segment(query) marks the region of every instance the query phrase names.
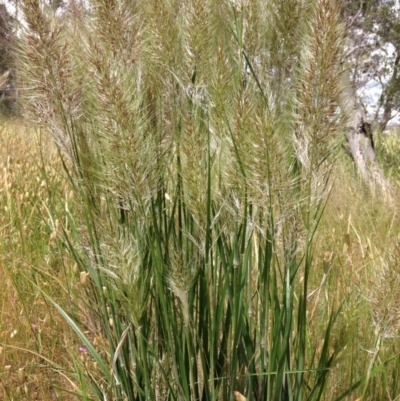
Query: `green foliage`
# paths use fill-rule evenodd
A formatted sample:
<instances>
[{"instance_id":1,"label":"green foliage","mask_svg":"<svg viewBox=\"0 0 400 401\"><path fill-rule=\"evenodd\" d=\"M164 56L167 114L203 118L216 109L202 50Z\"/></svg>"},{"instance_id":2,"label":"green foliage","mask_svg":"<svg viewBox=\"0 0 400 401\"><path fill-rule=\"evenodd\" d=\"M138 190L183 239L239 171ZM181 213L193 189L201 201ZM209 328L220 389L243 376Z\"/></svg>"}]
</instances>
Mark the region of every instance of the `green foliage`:
<instances>
[{"instance_id":1,"label":"green foliage","mask_svg":"<svg viewBox=\"0 0 400 401\"><path fill-rule=\"evenodd\" d=\"M378 89L383 88L379 100L372 105L375 109L373 118L373 122L378 124L378 131L384 131L388 124L395 116L400 104L399 80L400 52L400 28L398 3L394 0L345 0L343 10L343 16L349 27L348 32L348 41L349 67L352 71L355 87L362 88L367 82L370 86L373 81ZM365 97L362 101L371 106L371 100Z\"/></svg>"},{"instance_id":2,"label":"green foliage","mask_svg":"<svg viewBox=\"0 0 400 401\"><path fill-rule=\"evenodd\" d=\"M79 206L62 223L64 246L74 258L86 286L80 297L90 310L96 335L107 338L107 352L99 352L84 333L85 321L75 322L63 308L56 306L88 349L103 374L94 374L88 369L85 374L93 395L99 399L154 400L230 400L237 388L251 400L321 400L337 350L331 344L331 333L340 305L321 312L323 329L321 344L309 335L309 280L313 265L316 230L323 213L330 186L330 172L341 123L337 105L340 92L342 33L336 8L330 0L311 1L229 2L207 0L176 3L165 1L132 2L96 1L78 18L59 21L35 0L24 0L23 5L27 25L21 45L21 76L27 111L39 123L52 130ZM82 381L82 369L76 372Z\"/></svg>"},{"instance_id":3,"label":"green foliage","mask_svg":"<svg viewBox=\"0 0 400 401\"><path fill-rule=\"evenodd\" d=\"M386 169L386 174L394 180L398 180L400 176L399 165L400 167L399 152L399 141L398 134L395 129L394 132L386 134L379 134L377 138L377 144L376 148L377 156L382 164Z\"/></svg>"}]
</instances>

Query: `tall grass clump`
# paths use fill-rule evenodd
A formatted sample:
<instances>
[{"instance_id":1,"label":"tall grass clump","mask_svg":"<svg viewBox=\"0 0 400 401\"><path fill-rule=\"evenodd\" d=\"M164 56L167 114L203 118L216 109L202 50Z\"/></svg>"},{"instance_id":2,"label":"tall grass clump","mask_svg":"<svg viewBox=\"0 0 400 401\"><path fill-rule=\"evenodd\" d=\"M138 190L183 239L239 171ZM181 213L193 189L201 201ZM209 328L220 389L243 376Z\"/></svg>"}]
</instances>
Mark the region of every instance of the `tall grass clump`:
<instances>
[{"instance_id":1,"label":"tall grass clump","mask_svg":"<svg viewBox=\"0 0 400 401\"><path fill-rule=\"evenodd\" d=\"M75 5L58 18L38 0L23 0L23 11L26 21L20 48L20 81L27 116L53 133L75 197L75 205L59 228L61 244L75 260L81 283L80 299L88 313L72 317L66 310L53 303L73 328L92 359L75 367L81 396L107 400L232 400L238 390L250 400L321 400L341 341L331 342L331 331L341 303L312 306L320 309L318 322L309 321L309 280L314 268L313 259L317 230L331 186L330 177L341 121L337 106L340 93L342 33L337 6L330 0L247 1L193 0L182 2L151 0L143 2L101 0L89 2L85 9ZM317 337L308 335L312 324L320 327Z\"/></svg>"}]
</instances>

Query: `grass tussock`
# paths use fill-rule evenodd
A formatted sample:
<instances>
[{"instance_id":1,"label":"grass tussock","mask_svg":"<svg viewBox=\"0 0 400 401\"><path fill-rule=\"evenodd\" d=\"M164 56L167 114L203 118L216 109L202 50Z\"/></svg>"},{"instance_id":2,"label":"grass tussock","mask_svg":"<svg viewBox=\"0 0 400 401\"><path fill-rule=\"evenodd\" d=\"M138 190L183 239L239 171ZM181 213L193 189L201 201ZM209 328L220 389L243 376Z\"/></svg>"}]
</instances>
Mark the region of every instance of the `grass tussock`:
<instances>
[{"instance_id":1,"label":"grass tussock","mask_svg":"<svg viewBox=\"0 0 400 401\"><path fill-rule=\"evenodd\" d=\"M341 56L343 33L338 11L331 1L245 2L216 1L164 2L95 1L87 10L75 6L62 20L37 1L23 0L22 6L26 21L20 45L20 82L26 115L55 139L57 152L31 145L34 163L27 157L13 165L11 155L24 155L28 146L11 140L7 129L3 135L10 143L2 160L4 188L1 194L5 239L7 289L22 306L23 314L9 317L22 329L24 345L15 344L5 328L3 351L15 359L17 345L25 350L59 375L61 384L42 389L47 396L61 386L83 399L170 400L233 400L237 390L251 400L338 400L355 395L364 399L394 399L398 396L397 285L397 215L393 205L381 204L363 188L341 150L343 123L338 107L342 79ZM39 310L51 324L50 350L44 347L34 319ZM386 155L397 146L385 141L376 145Z\"/></svg>"}]
</instances>

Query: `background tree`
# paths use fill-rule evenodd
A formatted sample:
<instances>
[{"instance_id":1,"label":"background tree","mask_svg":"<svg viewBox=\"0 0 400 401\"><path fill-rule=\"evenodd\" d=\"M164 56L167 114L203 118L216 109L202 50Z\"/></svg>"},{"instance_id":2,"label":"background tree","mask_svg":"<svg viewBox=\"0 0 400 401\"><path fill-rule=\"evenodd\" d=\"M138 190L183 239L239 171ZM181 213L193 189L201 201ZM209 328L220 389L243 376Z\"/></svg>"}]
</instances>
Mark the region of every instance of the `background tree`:
<instances>
[{"instance_id":1,"label":"background tree","mask_svg":"<svg viewBox=\"0 0 400 401\"><path fill-rule=\"evenodd\" d=\"M348 0L344 2L343 13L348 25L348 51L347 55L352 73L351 77L362 105L366 111L374 127L381 131L385 130L389 122L398 115L400 108L400 6L399 0ZM376 95L375 99L371 93Z\"/></svg>"},{"instance_id":2,"label":"background tree","mask_svg":"<svg viewBox=\"0 0 400 401\"><path fill-rule=\"evenodd\" d=\"M347 26L347 53L344 59L349 72L348 77L343 83L344 88L341 105L342 111L348 116L348 130L346 135L351 154L363 179L370 185L376 185L378 190L384 192L391 199L392 187L385 177L377 160L374 147L373 131L376 127L380 131L385 129L388 123L395 116L395 111L399 106L400 93L398 71L400 59L398 55L400 26L397 17L399 11L397 2L393 0L386 1L366 0L350 0L343 2L342 17ZM380 89L380 98L375 100L371 96L374 89Z\"/></svg>"},{"instance_id":3,"label":"background tree","mask_svg":"<svg viewBox=\"0 0 400 401\"><path fill-rule=\"evenodd\" d=\"M0 4L0 74L5 74L8 70L8 81L0 90L0 113L5 113L7 114L16 112L16 87L15 80L16 76L14 54L14 38L13 19L4 4Z\"/></svg>"}]
</instances>

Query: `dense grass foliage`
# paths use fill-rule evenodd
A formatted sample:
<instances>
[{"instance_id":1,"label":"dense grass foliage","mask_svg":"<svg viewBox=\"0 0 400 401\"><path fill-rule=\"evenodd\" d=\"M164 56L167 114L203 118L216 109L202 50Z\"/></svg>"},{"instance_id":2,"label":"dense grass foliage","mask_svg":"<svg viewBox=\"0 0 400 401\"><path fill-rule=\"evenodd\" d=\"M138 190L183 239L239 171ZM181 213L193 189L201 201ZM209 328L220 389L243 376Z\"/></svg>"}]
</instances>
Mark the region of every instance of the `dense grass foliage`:
<instances>
[{"instance_id":1,"label":"dense grass foliage","mask_svg":"<svg viewBox=\"0 0 400 401\"><path fill-rule=\"evenodd\" d=\"M6 241L14 241L16 248L3 247L9 264L29 258L29 265L10 275L10 285L24 307L25 319L32 318L31 296L41 300L52 320L66 324L73 330L53 337L70 344L77 341L75 351L47 354L39 347L32 356L44 355L42 365L61 373L64 381L58 385L84 399L120 400L233 400L238 389L249 400L295 400L344 399L354 392L366 399L393 399L397 397L398 344L396 339L397 243L394 206L377 204L375 196L363 189L341 149L343 122L337 106L341 90L343 31L333 1L281 1L237 3L208 0L173 4L153 0L143 3L95 1L89 11L77 9L61 21L34 0L25 0L22 5L27 22L21 42L20 63L21 91L27 116L54 136L59 152L50 164L48 151L35 158L39 172L20 176L27 187L40 175L27 208L20 208L25 196L12 195L6 155L2 209L7 212L3 229ZM30 328L40 346L42 340L32 322ZM4 341L4 350L19 346ZM14 145L7 153L19 152ZM33 352L29 342L23 349ZM66 353L70 362L61 363ZM26 229L38 234L24 235Z\"/></svg>"},{"instance_id":2,"label":"dense grass foliage","mask_svg":"<svg viewBox=\"0 0 400 401\"><path fill-rule=\"evenodd\" d=\"M108 342L91 326L84 294L88 281L76 271L72 258L57 245L57 232L53 230L44 204L48 205L47 192L34 193L45 186L40 182L42 163L38 162L42 158L34 130L18 121L3 123L1 133L0 159L2 166L2 180L8 179L9 187L2 183L0 195L1 215L1 344L0 363L2 373L0 393L4 399L24 400L29 399L50 400L57 394L62 399L69 399L65 390L78 393L86 388L78 380L84 368L94 377L99 369L86 351L83 344L66 326L56 310L51 307L29 281L31 271L40 271L37 281L58 303L71 310L71 296L75 288L76 312L75 318L84 322L85 332L99 353L104 353ZM343 304L333 331L333 339L338 351L324 398L334 399L353 383L366 377L371 364L372 377L366 388L366 399L394 399L398 393L398 341L396 337L398 298L396 294L398 271L397 255L398 239L396 210L381 203L364 191L354 172L354 168L347 156L340 156L333 172L334 184L315 243L314 267L310 275L309 320L309 335L317 345L323 333L326 307L336 304ZM59 215L63 207L78 213L65 182L59 179L60 166L48 140L43 139L44 161L54 191L64 195L58 197ZM378 152L399 149L398 137L383 136L377 144ZM30 219L25 221L25 229L38 235L21 235L17 213L10 215L8 205L15 211L23 210ZM29 238L31 246L27 249L20 246L22 237ZM359 397L368 383L364 382L355 392ZM381 322L380 330L376 330L376 322ZM376 342L379 332L381 340Z\"/></svg>"}]
</instances>

